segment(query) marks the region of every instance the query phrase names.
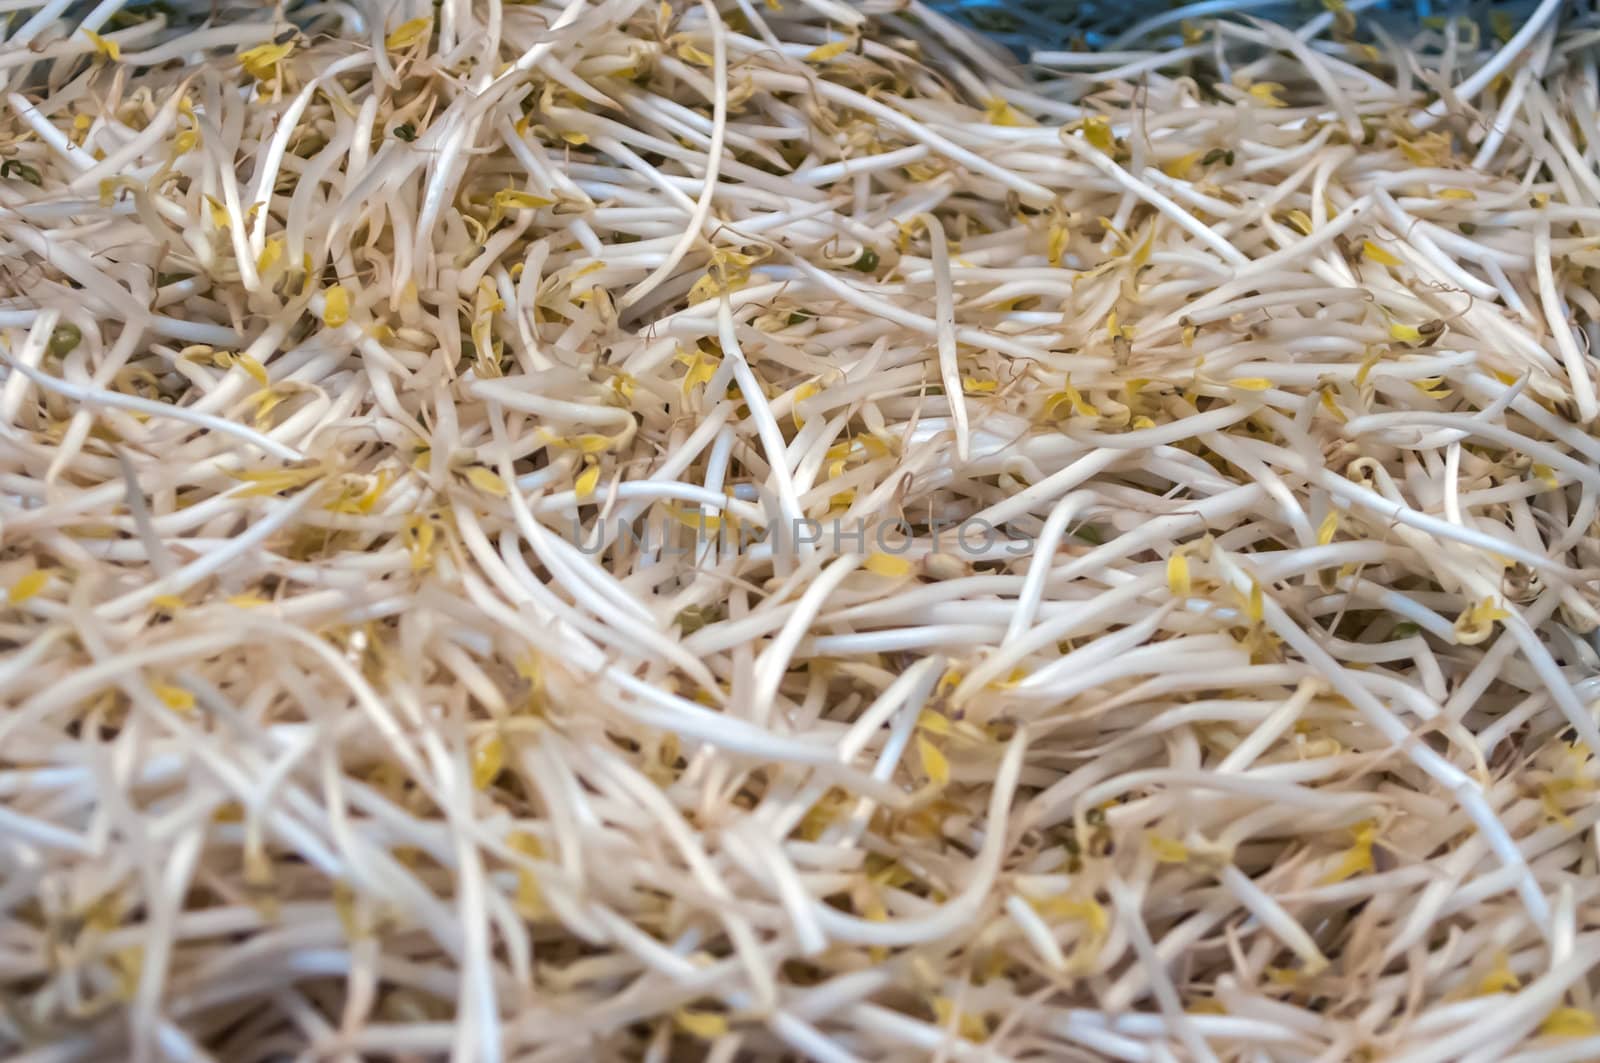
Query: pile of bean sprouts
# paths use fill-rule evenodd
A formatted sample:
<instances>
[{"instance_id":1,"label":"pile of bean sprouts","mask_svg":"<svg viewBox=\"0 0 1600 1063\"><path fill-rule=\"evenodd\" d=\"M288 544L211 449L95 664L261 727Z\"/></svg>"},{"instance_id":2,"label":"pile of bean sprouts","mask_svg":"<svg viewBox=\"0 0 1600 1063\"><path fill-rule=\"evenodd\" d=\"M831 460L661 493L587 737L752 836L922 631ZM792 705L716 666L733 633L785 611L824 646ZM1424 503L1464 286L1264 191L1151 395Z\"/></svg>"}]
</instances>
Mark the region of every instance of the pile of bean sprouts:
<instances>
[{"instance_id":1,"label":"pile of bean sprouts","mask_svg":"<svg viewBox=\"0 0 1600 1063\"><path fill-rule=\"evenodd\" d=\"M1546 0L1525 19L1435 20L1402 37L1347 0L1280 27L1208 2L1133 25L1111 50L1041 53L1025 68L913 0L335 0L295 5L7 0L0 83L0 1055L17 1060L921 1060L1575 1061L1600 1057L1600 728L1597 365L1600 330L1600 23Z\"/></svg>"}]
</instances>

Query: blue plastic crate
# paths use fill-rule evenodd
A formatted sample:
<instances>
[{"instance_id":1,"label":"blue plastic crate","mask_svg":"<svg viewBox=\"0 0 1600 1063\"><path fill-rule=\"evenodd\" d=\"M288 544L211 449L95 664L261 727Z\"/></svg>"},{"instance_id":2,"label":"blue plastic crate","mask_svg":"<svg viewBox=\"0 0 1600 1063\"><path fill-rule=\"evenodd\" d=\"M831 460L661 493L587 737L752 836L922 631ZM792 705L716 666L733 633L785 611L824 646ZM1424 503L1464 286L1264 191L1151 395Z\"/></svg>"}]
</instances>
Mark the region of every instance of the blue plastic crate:
<instances>
[{"instance_id":1,"label":"blue plastic crate","mask_svg":"<svg viewBox=\"0 0 1600 1063\"><path fill-rule=\"evenodd\" d=\"M1242 14L1293 26L1325 10L1319 0L1209 0L1185 4L1163 0L926 0L929 7L978 30L1023 58L1036 51L1065 50L1079 45L1093 49L1124 48L1153 42L1130 39L1129 33L1148 20L1164 15L1154 37L1177 34L1180 22ZM1535 5L1531 0L1453 0L1384 0L1361 11L1362 19L1381 19L1391 30L1421 29L1423 19L1447 15L1467 15L1487 26L1491 10L1500 11L1519 22ZM1584 6L1574 0L1573 8Z\"/></svg>"}]
</instances>

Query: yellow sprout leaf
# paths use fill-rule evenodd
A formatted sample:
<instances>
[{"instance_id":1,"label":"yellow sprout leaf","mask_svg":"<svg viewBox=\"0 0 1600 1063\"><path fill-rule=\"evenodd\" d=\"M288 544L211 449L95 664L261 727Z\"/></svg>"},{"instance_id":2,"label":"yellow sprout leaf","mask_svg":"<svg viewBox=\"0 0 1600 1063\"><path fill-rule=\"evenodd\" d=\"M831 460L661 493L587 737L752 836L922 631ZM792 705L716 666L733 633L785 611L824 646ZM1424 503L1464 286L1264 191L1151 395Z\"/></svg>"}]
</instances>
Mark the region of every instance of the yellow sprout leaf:
<instances>
[{"instance_id":1,"label":"yellow sprout leaf","mask_svg":"<svg viewBox=\"0 0 1600 1063\"><path fill-rule=\"evenodd\" d=\"M544 847L538 837L525 831L514 831L507 836L507 844L513 851L535 859L543 859L545 855Z\"/></svg>"},{"instance_id":2,"label":"yellow sprout leaf","mask_svg":"<svg viewBox=\"0 0 1600 1063\"><path fill-rule=\"evenodd\" d=\"M1371 372L1381 360L1382 351L1374 350L1367 354L1359 367L1354 381L1359 388L1365 386Z\"/></svg>"},{"instance_id":3,"label":"yellow sprout leaf","mask_svg":"<svg viewBox=\"0 0 1600 1063\"><path fill-rule=\"evenodd\" d=\"M278 66L294 51L294 43L290 41L282 44L266 43L238 53L238 58L246 71L259 80L267 80L275 76Z\"/></svg>"},{"instance_id":4,"label":"yellow sprout leaf","mask_svg":"<svg viewBox=\"0 0 1600 1063\"><path fill-rule=\"evenodd\" d=\"M804 428L804 421L799 410L800 403L820 393L820 387L814 380L798 387L794 393L791 417L797 429Z\"/></svg>"},{"instance_id":5,"label":"yellow sprout leaf","mask_svg":"<svg viewBox=\"0 0 1600 1063\"><path fill-rule=\"evenodd\" d=\"M555 201L535 194L513 189L505 189L495 193L494 202L498 205L505 208L532 209L553 205ZM602 263L595 263L590 266L598 265L603 267Z\"/></svg>"},{"instance_id":6,"label":"yellow sprout leaf","mask_svg":"<svg viewBox=\"0 0 1600 1063\"><path fill-rule=\"evenodd\" d=\"M948 760L944 753L927 738L919 734L916 739L920 764L923 772L934 785L941 787L947 785L950 779L950 768Z\"/></svg>"},{"instance_id":7,"label":"yellow sprout leaf","mask_svg":"<svg viewBox=\"0 0 1600 1063\"><path fill-rule=\"evenodd\" d=\"M420 17L408 21L400 25L385 38L385 47L389 50L403 50L424 39L431 30L433 21L431 17Z\"/></svg>"},{"instance_id":8,"label":"yellow sprout leaf","mask_svg":"<svg viewBox=\"0 0 1600 1063\"><path fill-rule=\"evenodd\" d=\"M880 552L874 552L868 556L863 567L871 573L888 578L905 578L913 573L913 563L904 558Z\"/></svg>"},{"instance_id":9,"label":"yellow sprout leaf","mask_svg":"<svg viewBox=\"0 0 1600 1063\"><path fill-rule=\"evenodd\" d=\"M1391 337L1397 341L1414 343L1422 341L1422 335L1419 329L1414 326L1401 324L1392 324L1389 330Z\"/></svg>"},{"instance_id":10,"label":"yellow sprout leaf","mask_svg":"<svg viewBox=\"0 0 1600 1063\"><path fill-rule=\"evenodd\" d=\"M1191 855L1183 842L1152 832L1146 835L1146 841L1158 863L1179 864L1187 862Z\"/></svg>"},{"instance_id":11,"label":"yellow sprout leaf","mask_svg":"<svg viewBox=\"0 0 1600 1063\"><path fill-rule=\"evenodd\" d=\"M1414 165L1422 167L1437 167L1447 165L1453 156L1450 135L1440 132L1430 132L1413 139L1397 138L1396 143L1403 156Z\"/></svg>"},{"instance_id":12,"label":"yellow sprout leaf","mask_svg":"<svg viewBox=\"0 0 1600 1063\"><path fill-rule=\"evenodd\" d=\"M284 401L287 395L277 389L265 388L252 395L248 400L256 407L253 420L258 427L267 424L273 410Z\"/></svg>"},{"instance_id":13,"label":"yellow sprout leaf","mask_svg":"<svg viewBox=\"0 0 1600 1063\"><path fill-rule=\"evenodd\" d=\"M270 378L264 366L256 359L246 354L241 353L233 356L233 364L244 370L256 383L263 387L269 386Z\"/></svg>"},{"instance_id":14,"label":"yellow sprout leaf","mask_svg":"<svg viewBox=\"0 0 1600 1063\"><path fill-rule=\"evenodd\" d=\"M264 274L271 270L282 258L284 251L284 244L282 238L274 237L267 240L257 260L256 265L258 273Z\"/></svg>"},{"instance_id":15,"label":"yellow sprout leaf","mask_svg":"<svg viewBox=\"0 0 1600 1063\"><path fill-rule=\"evenodd\" d=\"M599 465L591 465L575 480L575 492L579 500L586 500L594 494L599 480L600 470Z\"/></svg>"},{"instance_id":16,"label":"yellow sprout leaf","mask_svg":"<svg viewBox=\"0 0 1600 1063\"><path fill-rule=\"evenodd\" d=\"M1086 141L1091 145L1106 154L1110 154L1115 150L1116 144L1110 125L1106 119L1099 117L1092 117L1083 120L1081 127Z\"/></svg>"},{"instance_id":17,"label":"yellow sprout leaf","mask_svg":"<svg viewBox=\"0 0 1600 1063\"><path fill-rule=\"evenodd\" d=\"M184 688L161 683L153 683L150 689L166 707L176 712L189 712L195 707L196 701L194 694Z\"/></svg>"},{"instance_id":18,"label":"yellow sprout leaf","mask_svg":"<svg viewBox=\"0 0 1600 1063\"><path fill-rule=\"evenodd\" d=\"M1264 594L1263 589L1258 581L1252 579L1246 606L1246 613L1251 622L1258 624L1262 622L1264 615Z\"/></svg>"},{"instance_id":19,"label":"yellow sprout leaf","mask_svg":"<svg viewBox=\"0 0 1600 1063\"><path fill-rule=\"evenodd\" d=\"M430 566L436 532L433 524L425 517L413 514L407 520L404 529L404 542L410 558L412 571L421 571Z\"/></svg>"},{"instance_id":20,"label":"yellow sprout leaf","mask_svg":"<svg viewBox=\"0 0 1600 1063\"><path fill-rule=\"evenodd\" d=\"M1047 254L1050 265L1055 266L1061 266L1069 238L1069 232L1065 225L1059 222L1053 222L1049 230L1047 244Z\"/></svg>"},{"instance_id":21,"label":"yellow sprout leaf","mask_svg":"<svg viewBox=\"0 0 1600 1063\"><path fill-rule=\"evenodd\" d=\"M1228 381L1230 387L1248 391L1263 391L1271 388L1274 384L1271 380L1261 377L1248 377L1244 378L1235 378Z\"/></svg>"},{"instance_id":22,"label":"yellow sprout leaf","mask_svg":"<svg viewBox=\"0 0 1600 1063\"><path fill-rule=\"evenodd\" d=\"M1132 254L1132 263L1137 268L1146 265L1149 261L1153 250L1157 226L1153 220L1145 239Z\"/></svg>"},{"instance_id":23,"label":"yellow sprout leaf","mask_svg":"<svg viewBox=\"0 0 1600 1063\"><path fill-rule=\"evenodd\" d=\"M1342 423L1348 419L1335 400L1331 388L1325 387L1320 389L1320 403L1334 418Z\"/></svg>"},{"instance_id":24,"label":"yellow sprout leaf","mask_svg":"<svg viewBox=\"0 0 1600 1063\"><path fill-rule=\"evenodd\" d=\"M989 689L1014 689L1029 675L1028 671L1022 667L1013 668L1005 680L999 680L989 683Z\"/></svg>"},{"instance_id":25,"label":"yellow sprout leaf","mask_svg":"<svg viewBox=\"0 0 1600 1063\"><path fill-rule=\"evenodd\" d=\"M364 484L359 480L355 480L342 488L334 499L324 507L327 511L351 514L365 514L370 513L389 484L391 478L387 472L381 472L373 478L370 485Z\"/></svg>"},{"instance_id":26,"label":"yellow sprout leaf","mask_svg":"<svg viewBox=\"0 0 1600 1063\"><path fill-rule=\"evenodd\" d=\"M493 283L486 278L479 282L474 305L474 317L470 332L480 371L499 376L499 364L493 337L494 315L504 309L504 304L499 298Z\"/></svg>"},{"instance_id":27,"label":"yellow sprout leaf","mask_svg":"<svg viewBox=\"0 0 1600 1063\"><path fill-rule=\"evenodd\" d=\"M1109 915L1096 900L1065 896L1057 896L1031 902L1036 911L1048 919L1073 920L1085 923L1094 935L1103 935L1109 927Z\"/></svg>"},{"instance_id":28,"label":"yellow sprout leaf","mask_svg":"<svg viewBox=\"0 0 1600 1063\"><path fill-rule=\"evenodd\" d=\"M465 475L468 482L481 491L499 497L506 497L509 492L507 486L501 477L490 469L480 466L474 466L467 471Z\"/></svg>"},{"instance_id":29,"label":"yellow sprout leaf","mask_svg":"<svg viewBox=\"0 0 1600 1063\"><path fill-rule=\"evenodd\" d=\"M1481 601L1462 612L1455 622L1454 631L1457 643L1464 645L1474 645L1487 639L1492 633L1494 623L1510 618L1512 614L1507 610L1497 605L1493 597L1485 597Z\"/></svg>"},{"instance_id":30,"label":"yellow sprout leaf","mask_svg":"<svg viewBox=\"0 0 1600 1063\"><path fill-rule=\"evenodd\" d=\"M1333 884L1363 873L1372 871L1375 867L1372 851L1377 835L1377 825L1369 821L1358 826L1354 830L1355 844L1343 854L1339 864L1322 879L1322 884Z\"/></svg>"},{"instance_id":31,"label":"yellow sprout leaf","mask_svg":"<svg viewBox=\"0 0 1600 1063\"><path fill-rule=\"evenodd\" d=\"M1555 472L1550 466L1536 462L1531 468L1533 475L1548 487L1553 489L1560 487L1560 482Z\"/></svg>"},{"instance_id":32,"label":"yellow sprout leaf","mask_svg":"<svg viewBox=\"0 0 1600 1063\"><path fill-rule=\"evenodd\" d=\"M325 304L323 316L324 323L331 328L341 327L348 322L350 311L350 300L348 291L341 285L335 284L327 289L324 295Z\"/></svg>"},{"instance_id":33,"label":"yellow sprout leaf","mask_svg":"<svg viewBox=\"0 0 1600 1063\"><path fill-rule=\"evenodd\" d=\"M1120 339L1132 339L1134 335L1134 330L1132 326L1120 325L1117 311L1113 309L1107 316L1106 330L1109 337L1114 341Z\"/></svg>"},{"instance_id":34,"label":"yellow sprout leaf","mask_svg":"<svg viewBox=\"0 0 1600 1063\"><path fill-rule=\"evenodd\" d=\"M1248 91L1251 96L1270 107L1285 107L1285 102L1276 94L1284 90L1284 85L1272 82L1259 82L1250 86Z\"/></svg>"},{"instance_id":35,"label":"yellow sprout leaf","mask_svg":"<svg viewBox=\"0 0 1600 1063\"><path fill-rule=\"evenodd\" d=\"M182 609L187 605L184 599L176 595L164 594L151 599L150 607L169 613L174 613Z\"/></svg>"},{"instance_id":36,"label":"yellow sprout leaf","mask_svg":"<svg viewBox=\"0 0 1600 1063\"><path fill-rule=\"evenodd\" d=\"M1337 511L1330 511L1319 524L1317 531L1317 541L1319 545L1327 545L1332 542L1339 526L1340 518Z\"/></svg>"},{"instance_id":37,"label":"yellow sprout leaf","mask_svg":"<svg viewBox=\"0 0 1600 1063\"><path fill-rule=\"evenodd\" d=\"M720 361L697 350L690 359L680 354L679 361L686 360L689 367L682 384L685 395L696 385L709 383L715 375Z\"/></svg>"},{"instance_id":38,"label":"yellow sprout leaf","mask_svg":"<svg viewBox=\"0 0 1600 1063\"><path fill-rule=\"evenodd\" d=\"M244 808L237 802L229 801L218 806L212 815L212 822L219 823L239 823L244 821Z\"/></svg>"},{"instance_id":39,"label":"yellow sprout leaf","mask_svg":"<svg viewBox=\"0 0 1600 1063\"><path fill-rule=\"evenodd\" d=\"M1501 953L1496 956L1495 966L1479 983L1477 989L1478 995L1490 995L1500 993L1512 992L1521 987L1521 982L1510 969L1505 954Z\"/></svg>"},{"instance_id":40,"label":"yellow sprout leaf","mask_svg":"<svg viewBox=\"0 0 1600 1063\"><path fill-rule=\"evenodd\" d=\"M1000 126L1013 127L1032 126L1034 123L1011 107L1007 101L999 98L992 98L986 104L986 118L989 124Z\"/></svg>"},{"instance_id":41,"label":"yellow sprout leaf","mask_svg":"<svg viewBox=\"0 0 1600 1063\"><path fill-rule=\"evenodd\" d=\"M381 471L374 477L370 486L356 501L355 506L360 513L365 514L372 512L377 503L390 484L392 477L387 471Z\"/></svg>"},{"instance_id":42,"label":"yellow sprout leaf","mask_svg":"<svg viewBox=\"0 0 1600 1063\"><path fill-rule=\"evenodd\" d=\"M1100 215L1096 220L1103 229L1115 237L1118 248L1124 250L1131 246L1131 237L1121 229L1109 218Z\"/></svg>"},{"instance_id":43,"label":"yellow sprout leaf","mask_svg":"<svg viewBox=\"0 0 1600 1063\"><path fill-rule=\"evenodd\" d=\"M1600 1031L1600 1022L1590 1010L1574 1007L1560 1007L1551 1012L1541 1024L1539 1028L1540 1035L1561 1038L1574 1038L1591 1036Z\"/></svg>"},{"instance_id":44,"label":"yellow sprout leaf","mask_svg":"<svg viewBox=\"0 0 1600 1063\"><path fill-rule=\"evenodd\" d=\"M554 205L555 200L535 194L511 188L498 190L493 196L491 213L487 223L489 228L496 226L505 214L511 210L534 209ZM574 274L570 279L575 280L589 272L593 272L603 268L603 263L591 263L589 267Z\"/></svg>"},{"instance_id":45,"label":"yellow sprout leaf","mask_svg":"<svg viewBox=\"0 0 1600 1063\"><path fill-rule=\"evenodd\" d=\"M1446 200L1452 200L1473 201L1477 198L1473 192L1469 190L1461 188L1447 188L1437 192L1438 198Z\"/></svg>"},{"instance_id":46,"label":"yellow sprout leaf","mask_svg":"<svg viewBox=\"0 0 1600 1063\"><path fill-rule=\"evenodd\" d=\"M1558 778L1543 784L1540 788L1541 803L1548 819L1565 827L1570 827L1571 820L1562 804L1562 796L1579 789L1581 785L1578 781L1568 778Z\"/></svg>"},{"instance_id":47,"label":"yellow sprout leaf","mask_svg":"<svg viewBox=\"0 0 1600 1063\"><path fill-rule=\"evenodd\" d=\"M530 869L519 869L517 876L517 888L514 900L514 908L523 919L536 920L545 917L548 912L537 877Z\"/></svg>"},{"instance_id":48,"label":"yellow sprout leaf","mask_svg":"<svg viewBox=\"0 0 1600 1063\"><path fill-rule=\"evenodd\" d=\"M177 155L185 154L194 149L200 142L199 134L192 130L184 130L174 140L174 150Z\"/></svg>"},{"instance_id":49,"label":"yellow sprout leaf","mask_svg":"<svg viewBox=\"0 0 1600 1063\"><path fill-rule=\"evenodd\" d=\"M681 41L675 48L676 54L686 62L696 66L709 67L714 66L714 58L688 41Z\"/></svg>"},{"instance_id":50,"label":"yellow sprout leaf","mask_svg":"<svg viewBox=\"0 0 1600 1063\"><path fill-rule=\"evenodd\" d=\"M671 518L682 526L699 531L715 531L721 528L722 518L714 513L707 513L698 506L668 503L664 507Z\"/></svg>"},{"instance_id":51,"label":"yellow sprout leaf","mask_svg":"<svg viewBox=\"0 0 1600 1063\"><path fill-rule=\"evenodd\" d=\"M36 569L22 576L11 587L6 597L9 604L22 604L33 598L45 589L51 578L48 571Z\"/></svg>"},{"instance_id":52,"label":"yellow sprout leaf","mask_svg":"<svg viewBox=\"0 0 1600 1063\"><path fill-rule=\"evenodd\" d=\"M958 1010L951 998L940 996L932 999L932 1004L938 1024L946 1029L953 1027L961 1038L967 1041L980 1042L987 1039L990 1032L987 1023L982 1015Z\"/></svg>"},{"instance_id":53,"label":"yellow sprout leaf","mask_svg":"<svg viewBox=\"0 0 1600 1063\"><path fill-rule=\"evenodd\" d=\"M995 392L998 385L997 381L980 379L972 376L962 377L963 392L970 394L979 394Z\"/></svg>"},{"instance_id":54,"label":"yellow sprout leaf","mask_svg":"<svg viewBox=\"0 0 1600 1063\"><path fill-rule=\"evenodd\" d=\"M1085 400L1068 378L1064 383L1063 390L1052 394L1046 401L1044 409L1045 417L1054 418L1065 405L1075 414L1086 417L1100 417L1100 412L1096 406Z\"/></svg>"},{"instance_id":55,"label":"yellow sprout leaf","mask_svg":"<svg viewBox=\"0 0 1600 1063\"><path fill-rule=\"evenodd\" d=\"M213 224L219 228L227 228L231 223L230 216L224 204L209 195L204 195L209 209L209 216Z\"/></svg>"},{"instance_id":56,"label":"yellow sprout leaf","mask_svg":"<svg viewBox=\"0 0 1600 1063\"><path fill-rule=\"evenodd\" d=\"M1170 591L1176 597L1186 597L1191 593L1192 587L1189 562L1185 553L1181 550L1176 550L1169 556L1167 564L1167 578Z\"/></svg>"},{"instance_id":57,"label":"yellow sprout leaf","mask_svg":"<svg viewBox=\"0 0 1600 1063\"><path fill-rule=\"evenodd\" d=\"M471 760L472 782L475 789L484 790L490 786L503 770L506 750L503 739L498 735L491 734L476 744Z\"/></svg>"},{"instance_id":58,"label":"yellow sprout leaf","mask_svg":"<svg viewBox=\"0 0 1600 1063\"><path fill-rule=\"evenodd\" d=\"M143 946L135 945L125 948L118 949L108 954L115 968L117 985L115 991L117 999L122 1003L132 1000L141 980L144 960Z\"/></svg>"},{"instance_id":59,"label":"yellow sprout leaf","mask_svg":"<svg viewBox=\"0 0 1600 1063\"><path fill-rule=\"evenodd\" d=\"M1186 179L1193 167L1204 155L1204 151L1197 151L1186 154L1162 164L1160 168L1168 176L1178 180Z\"/></svg>"},{"instance_id":60,"label":"yellow sprout leaf","mask_svg":"<svg viewBox=\"0 0 1600 1063\"><path fill-rule=\"evenodd\" d=\"M303 486L323 476L326 470L316 465L297 468L270 470L247 470L228 473L231 477L251 485L232 496L238 498L265 497Z\"/></svg>"},{"instance_id":61,"label":"yellow sprout leaf","mask_svg":"<svg viewBox=\"0 0 1600 1063\"><path fill-rule=\"evenodd\" d=\"M1313 229L1313 223L1311 218L1304 210L1294 209L1288 212L1286 216L1290 224L1303 235L1309 236Z\"/></svg>"},{"instance_id":62,"label":"yellow sprout leaf","mask_svg":"<svg viewBox=\"0 0 1600 1063\"><path fill-rule=\"evenodd\" d=\"M852 39L845 38L824 44L814 49L805 55L805 61L819 64L828 62L839 57L849 50L852 45Z\"/></svg>"},{"instance_id":63,"label":"yellow sprout leaf","mask_svg":"<svg viewBox=\"0 0 1600 1063\"><path fill-rule=\"evenodd\" d=\"M723 287L711 273L707 273L697 280L688 293L688 300L691 305L708 301L717 296Z\"/></svg>"},{"instance_id":64,"label":"yellow sprout leaf","mask_svg":"<svg viewBox=\"0 0 1600 1063\"><path fill-rule=\"evenodd\" d=\"M121 55L120 46L117 42L88 29L83 29L84 34L93 44L98 53L113 61L119 60Z\"/></svg>"},{"instance_id":65,"label":"yellow sprout leaf","mask_svg":"<svg viewBox=\"0 0 1600 1063\"><path fill-rule=\"evenodd\" d=\"M1382 265L1394 267L1401 265L1401 260L1372 241L1368 240L1363 242L1362 248L1365 257Z\"/></svg>"},{"instance_id":66,"label":"yellow sprout leaf","mask_svg":"<svg viewBox=\"0 0 1600 1063\"><path fill-rule=\"evenodd\" d=\"M714 1041L729 1034L730 1026L727 1016L719 1013L681 1009L673 1015L674 1023L685 1032L701 1040Z\"/></svg>"}]
</instances>

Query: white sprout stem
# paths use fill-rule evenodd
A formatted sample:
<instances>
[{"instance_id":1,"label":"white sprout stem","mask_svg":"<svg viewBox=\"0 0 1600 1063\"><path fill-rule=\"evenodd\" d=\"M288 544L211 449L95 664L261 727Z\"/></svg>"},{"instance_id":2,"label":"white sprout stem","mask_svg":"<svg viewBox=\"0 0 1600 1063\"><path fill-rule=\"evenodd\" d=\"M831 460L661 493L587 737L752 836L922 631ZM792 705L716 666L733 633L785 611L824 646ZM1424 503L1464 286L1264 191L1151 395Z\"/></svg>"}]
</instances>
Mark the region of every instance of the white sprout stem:
<instances>
[{"instance_id":1,"label":"white sprout stem","mask_svg":"<svg viewBox=\"0 0 1600 1063\"><path fill-rule=\"evenodd\" d=\"M919 215L927 228L936 293L937 340L940 375L946 397L951 404L955 422L958 460L965 462L970 456L970 434L969 419L958 360L955 324L954 287L951 275L948 244L943 226L933 214Z\"/></svg>"},{"instance_id":2,"label":"white sprout stem","mask_svg":"<svg viewBox=\"0 0 1600 1063\"><path fill-rule=\"evenodd\" d=\"M1469 104L1513 63L1546 27L1559 19L1564 4L1562 0L1543 0L1518 30L1488 61L1483 64L1467 79L1452 89L1449 94L1450 103L1443 96L1412 121L1419 129L1427 129L1438 122L1452 105Z\"/></svg>"},{"instance_id":3,"label":"white sprout stem","mask_svg":"<svg viewBox=\"0 0 1600 1063\"><path fill-rule=\"evenodd\" d=\"M727 129L728 94L727 89L727 52L726 33L720 16L711 0L701 0L711 28L713 43L713 124L702 188L687 227L666 257L646 278L623 295L618 302L619 307L626 308L636 303L669 276L701 235L715 196Z\"/></svg>"},{"instance_id":4,"label":"white sprout stem","mask_svg":"<svg viewBox=\"0 0 1600 1063\"><path fill-rule=\"evenodd\" d=\"M1548 223L1542 223L1535 229L1534 259L1541 305L1552 330L1558 352L1572 382L1573 398L1577 405L1580 418L1585 422L1592 422L1600 413L1600 405L1588 369L1586 355L1578 349L1563 302L1555 286L1550 254L1550 232Z\"/></svg>"},{"instance_id":5,"label":"white sprout stem","mask_svg":"<svg viewBox=\"0 0 1600 1063\"><path fill-rule=\"evenodd\" d=\"M44 373L21 362L13 362L13 367L40 388L87 405L128 410L156 417L167 417L236 438L280 460L289 461L305 461L303 454L291 447L280 444L244 425L197 411L91 387L73 385Z\"/></svg>"}]
</instances>

